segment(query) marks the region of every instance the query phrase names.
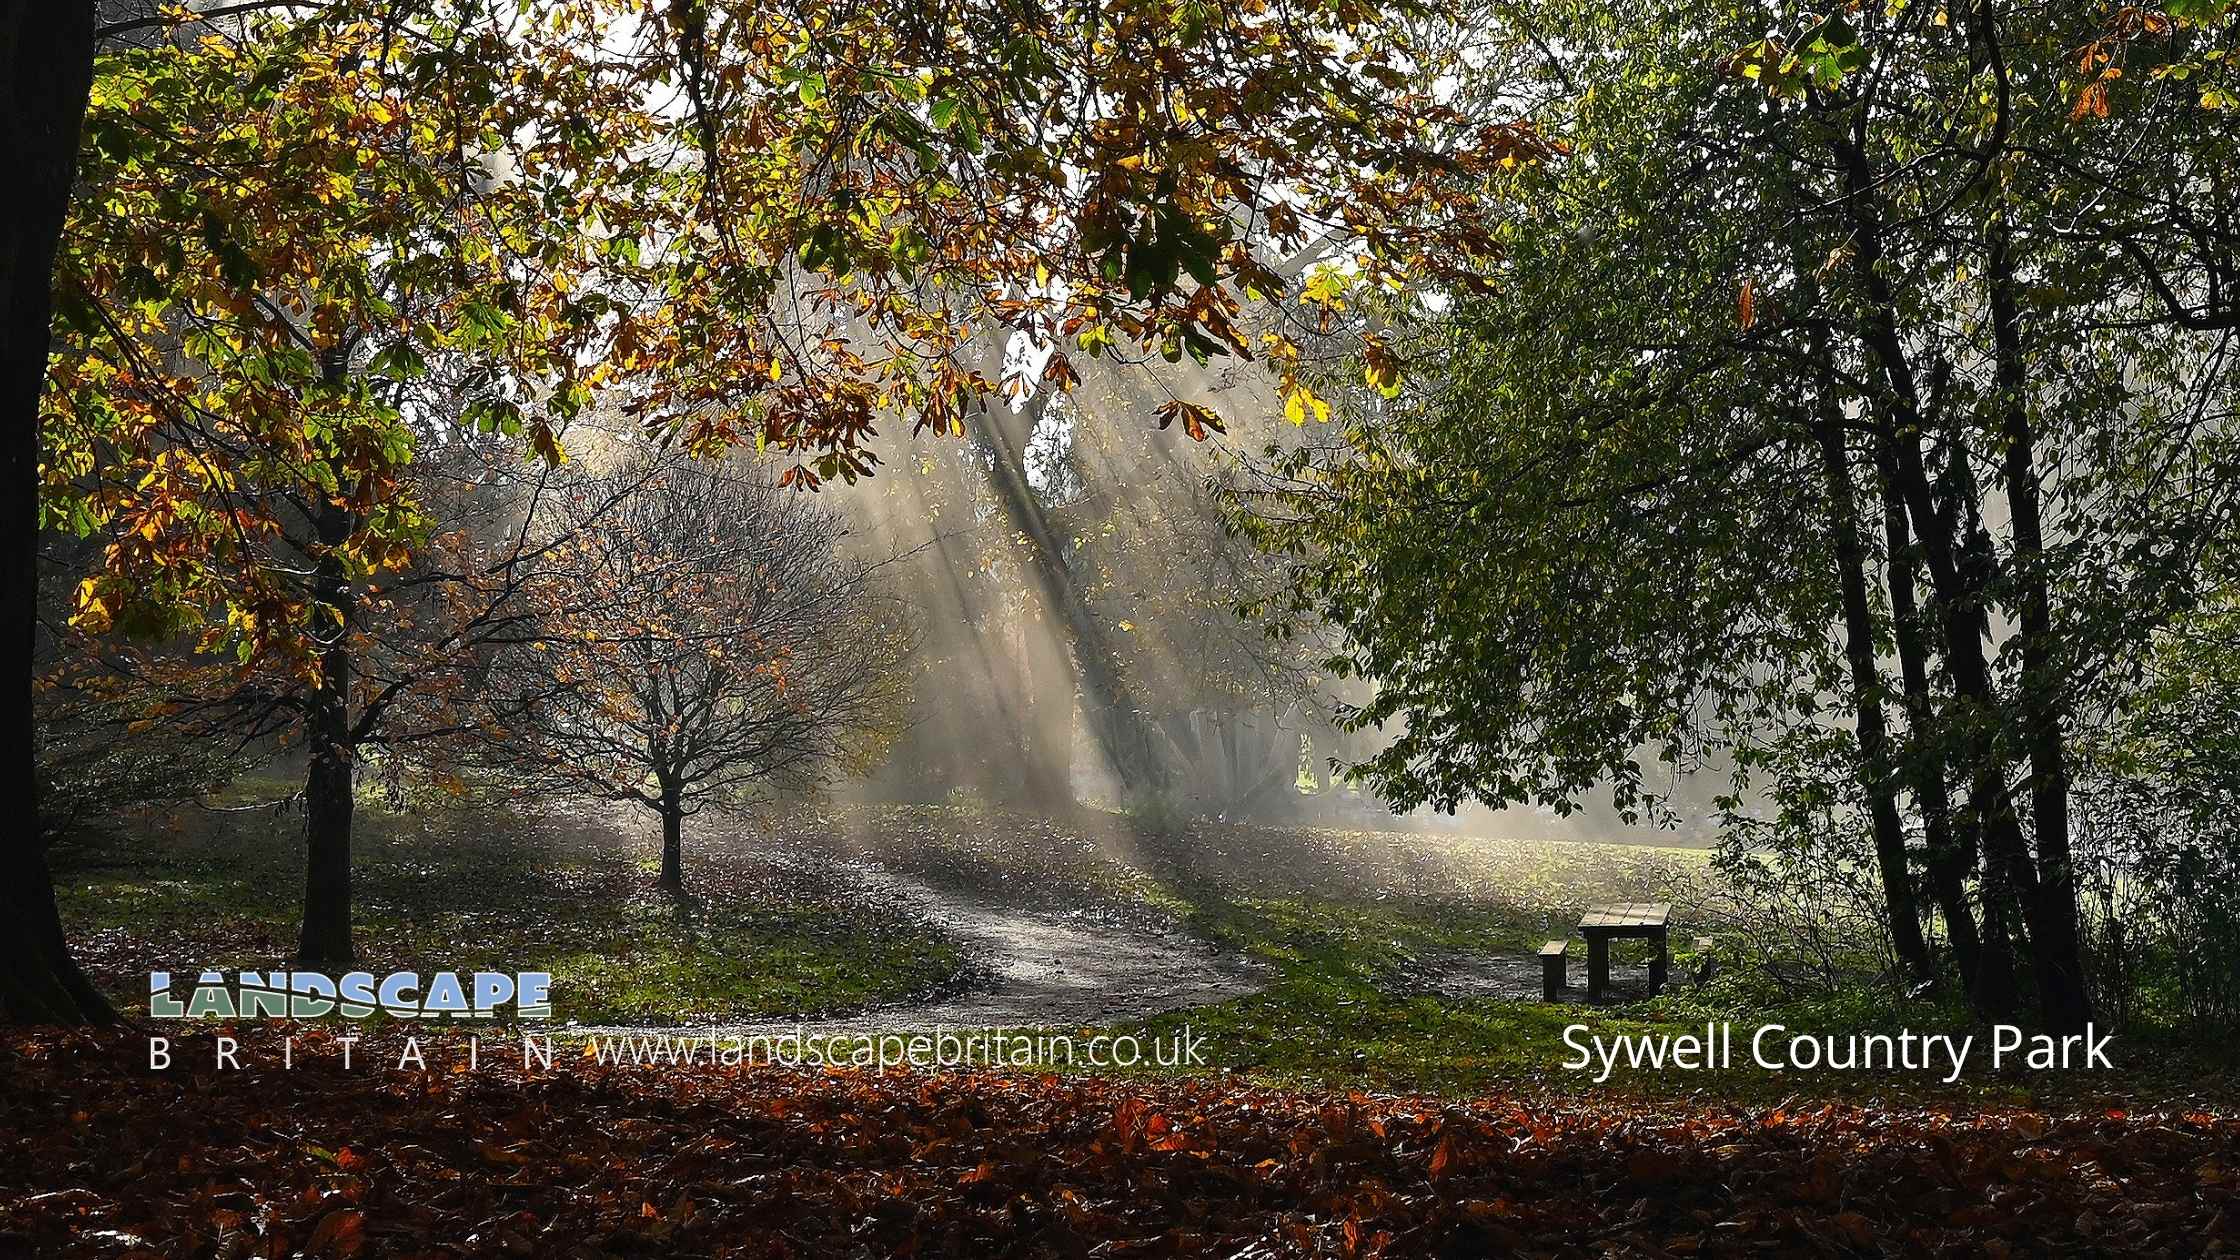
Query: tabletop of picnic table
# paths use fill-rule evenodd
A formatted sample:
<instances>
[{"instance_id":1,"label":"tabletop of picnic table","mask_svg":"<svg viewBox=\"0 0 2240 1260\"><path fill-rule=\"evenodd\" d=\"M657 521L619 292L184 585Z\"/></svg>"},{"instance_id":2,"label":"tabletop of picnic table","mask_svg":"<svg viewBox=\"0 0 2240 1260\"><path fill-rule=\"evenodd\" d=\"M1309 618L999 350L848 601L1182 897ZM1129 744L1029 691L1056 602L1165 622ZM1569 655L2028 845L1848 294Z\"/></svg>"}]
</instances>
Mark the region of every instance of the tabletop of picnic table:
<instances>
[{"instance_id":1,"label":"tabletop of picnic table","mask_svg":"<svg viewBox=\"0 0 2240 1260\"><path fill-rule=\"evenodd\" d=\"M1578 922L1581 931L1606 928L1662 928L1667 926L1672 908L1671 903L1615 903L1590 907Z\"/></svg>"}]
</instances>

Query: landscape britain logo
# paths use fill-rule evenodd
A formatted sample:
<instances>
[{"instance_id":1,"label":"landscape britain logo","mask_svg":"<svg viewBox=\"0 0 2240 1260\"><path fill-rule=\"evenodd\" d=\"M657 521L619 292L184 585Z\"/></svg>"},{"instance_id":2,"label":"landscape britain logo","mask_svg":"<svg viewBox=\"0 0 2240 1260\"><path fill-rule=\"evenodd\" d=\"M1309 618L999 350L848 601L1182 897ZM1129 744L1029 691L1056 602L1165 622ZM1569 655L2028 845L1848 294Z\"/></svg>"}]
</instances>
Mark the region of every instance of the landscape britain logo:
<instances>
[{"instance_id":1,"label":"landscape britain logo","mask_svg":"<svg viewBox=\"0 0 2240 1260\"><path fill-rule=\"evenodd\" d=\"M149 1015L159 1019L316 1018L337 1014L346 1019L366 1019L378 1012L397 1018L495 1019L510 1005L514 1019L541 1020L552 1018L549 972L436 972L423 983L419 972L392 972L380 977L358 970L338 977L311 971L234 972L202 971L185 1000L173 993L171 972L150 972Z\"/></svg>"}]
</instances>

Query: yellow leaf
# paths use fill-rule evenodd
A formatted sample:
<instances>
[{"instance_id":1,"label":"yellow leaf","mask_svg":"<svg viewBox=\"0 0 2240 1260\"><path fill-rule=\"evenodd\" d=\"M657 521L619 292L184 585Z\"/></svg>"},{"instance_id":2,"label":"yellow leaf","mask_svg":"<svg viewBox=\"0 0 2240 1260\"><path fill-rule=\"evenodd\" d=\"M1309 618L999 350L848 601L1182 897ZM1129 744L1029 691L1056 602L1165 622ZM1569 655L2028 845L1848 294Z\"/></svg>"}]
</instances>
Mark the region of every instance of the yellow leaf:
<instances>
[{"instance_id":1,"label":"yellow leaf","mask_svg":"<svg viewBox=\"0 0 2240 1260\"><path fill-rule=\"evenodd\" d=\"M1295 425L1303 425L1310 416L1318 422L1326 422L1330 417L1331 409L1329 404L1315 395L1310 389L1302 385L1295 388L1287 397L1285 407L1286 420Z\"/></svg>"}]
</instances>

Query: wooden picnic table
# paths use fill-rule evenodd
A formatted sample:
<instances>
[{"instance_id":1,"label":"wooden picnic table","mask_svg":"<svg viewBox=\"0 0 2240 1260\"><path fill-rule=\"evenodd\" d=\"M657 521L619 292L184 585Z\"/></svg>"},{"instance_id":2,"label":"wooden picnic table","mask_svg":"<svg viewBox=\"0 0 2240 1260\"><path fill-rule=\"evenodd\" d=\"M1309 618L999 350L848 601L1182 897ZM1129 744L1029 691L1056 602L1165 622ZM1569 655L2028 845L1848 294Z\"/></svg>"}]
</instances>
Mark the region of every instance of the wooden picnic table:
<instances>
[{"instance_id":1,"label":"wooden picnic table","mask_svg":"<svg viewBox=\"0 0 2240 1260\"><path fill-rule=\"evenodd\" d=\"M1609 941L1620 937L1649 939L1655 941L1657 952L1650 965L1650 989L1652 994L1662 989L1669 968L1670 956L1668 937L1671 903L1616 903L1590 907L1579 921L1578 930L1588 944L1588 992L1590 999L1599 999L1607 989L1609 976Z\"/></svg>"}]
</instances>

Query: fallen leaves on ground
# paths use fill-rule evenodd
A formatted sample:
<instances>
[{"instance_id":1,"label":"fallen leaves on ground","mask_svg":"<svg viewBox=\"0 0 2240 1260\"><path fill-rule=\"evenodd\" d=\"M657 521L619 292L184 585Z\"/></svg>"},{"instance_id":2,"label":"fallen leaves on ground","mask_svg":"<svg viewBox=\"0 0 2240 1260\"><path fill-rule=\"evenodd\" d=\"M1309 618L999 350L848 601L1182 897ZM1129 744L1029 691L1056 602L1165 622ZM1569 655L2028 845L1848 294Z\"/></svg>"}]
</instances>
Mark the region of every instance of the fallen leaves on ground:
<instances>
[{"instance_id":1,"label":"fallen leaves on ground","mask_svg":"<svg viewBox=\"0 0 2240 1260\"><path fill-rule=\"evenodd\" d=\"M1419 1098L1275 1091L1223 1076L1153 1082L992 1072L895 1073L711 1067L609 1067L566 1053L524 1070L516 1043L489 1035L472 1069L456 1039L425 1043L427 1069L394 1070L401 1032L370 1033L345 1070L331 1033L298 1036L294 1069L279 1066L276 1031L243 1031L242 1070L216 1071L208 1038L173 1038L174 1068L150 1072L145 1033L0 1037L0 1256L537 1256L1221 1256L2240 1255L2240 1121L2203 1112L1969 1113L1820 1106L1790 1111L1700 1105L1491 1098L1467 1105Z\"/></svg>"}]
</instances>

